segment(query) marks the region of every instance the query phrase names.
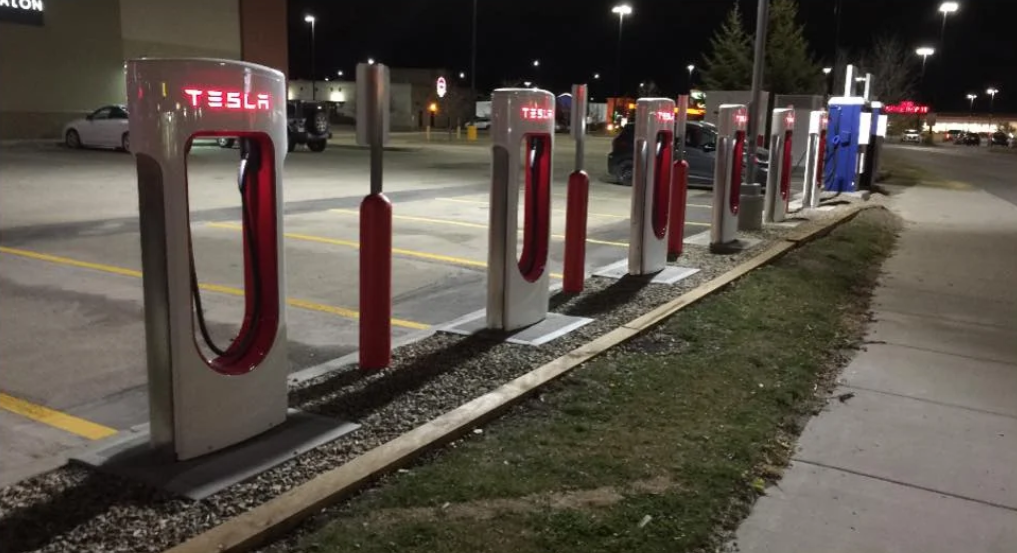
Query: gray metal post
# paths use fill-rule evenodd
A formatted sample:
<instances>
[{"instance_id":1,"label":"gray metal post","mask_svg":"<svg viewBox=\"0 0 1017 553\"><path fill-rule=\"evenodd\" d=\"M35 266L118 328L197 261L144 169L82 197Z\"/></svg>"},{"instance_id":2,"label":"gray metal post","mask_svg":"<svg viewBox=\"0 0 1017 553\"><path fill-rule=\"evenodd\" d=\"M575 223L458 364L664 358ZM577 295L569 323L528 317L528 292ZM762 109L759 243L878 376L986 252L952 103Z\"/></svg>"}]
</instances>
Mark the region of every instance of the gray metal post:
<instances>
[{"instance_id":1,"label":"gray metal post","mask_svg":"<svg viewBox=\"0 0 1017 553\"><path fill-rule=\"evenodd\" d=\"M764 73L766 37L768 22L769 0L758 0L752 87L751 93L752 97L749 107L748 136L749 141L748 148L748 184L757 184L757 143L759 131L760 112L766 108L761 105L761 91Z\"/></svg>"},{"instance_id":2,"label":"gray metal post","mask_svg":"<svg viewBox=\"0 0 1017 553\"><path fill-rule=\"evenodd\" d=\"M678 146L676 152L676 160L683 160L685 156L685 141L687 117L687 113L690 95L679 95L677 101L678 114L675 120L675 129L674 131L675 141Z\"/></svg>"},{"instance_id":3,"label":"gray metal post","mask_svg":"<svg viewBox=\"0 0 1017 553\"><path fill-rule=\"evenodd\" d=\"M382 193L383 173L383 133L382 124L383 118L381 97L383 93L381 80L382 71L369 71L370 78L368 82L370 103L368 112L370 116L369 124L371 136L370 143L370 191L372 195Z\"/></svg>"},{"instance_id":4,"label":"gray metal post","mask_svg":"<svg viewBox=\"0 0 1017 553\"><path fill-rule=\"evenodd\" d=\"M381 63L371 64L360 63L357 67L357 144L370 147L370 189L372 195L382 193L383 150L384 144L388 141L390 97L389 86L389 68Z\"/></svg>"},{"instance_id":5,"label":"gray metal post","mask_svg":"<svg viewBox=\"0 0 1017 553\"><path fill-rule=\"evenodd\" d=\"M761 97L764 69L767 30L768 24L769 0L758 0L751 103L748 107L747 142L747 170L740 196L740 209L737 216L739 230L758 230L762 228L762 216L764 200L762 190L762 184L758 182L758 159L757 161L759 126L760 117L767 107L761 104Z\"/></svg>"},{"instance_id":6,"label":"gray metal post","mask_svg":"<svg viewBox=\"0 0 1017 553\"><path fill-rule=\"evenodd\" d=\"M572 87L572 108L570 126L570 130L575 142L576 147L575 158L575 171L582 171L584 167L585 157L586 127L586 123L588 104L588 85L584 84L574 84Z\"/></svg>"}]
</instances>

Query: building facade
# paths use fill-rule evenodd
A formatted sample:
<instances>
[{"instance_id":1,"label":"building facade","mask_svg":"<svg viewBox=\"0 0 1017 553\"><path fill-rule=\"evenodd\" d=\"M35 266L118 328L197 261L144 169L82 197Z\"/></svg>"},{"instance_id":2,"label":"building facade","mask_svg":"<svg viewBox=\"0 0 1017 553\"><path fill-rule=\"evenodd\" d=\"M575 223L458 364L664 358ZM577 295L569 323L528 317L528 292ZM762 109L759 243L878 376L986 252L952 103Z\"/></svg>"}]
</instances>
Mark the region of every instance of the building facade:
<instances>
[{"instance_id":1,"label":"building facade","mask_svg":"<svg viewBox=\"0 0 1017 553\"><path fill-rule=\"evenodd\" d=\"M269 66L286 72L288 68L287 13L285 0L176 0L169 2L130 0L17 0L0 4L0 139L58 138L64 124L103 105L126 103L124 60L140 57L203 57L244 60Z\"/></svg>"}]
</instances>

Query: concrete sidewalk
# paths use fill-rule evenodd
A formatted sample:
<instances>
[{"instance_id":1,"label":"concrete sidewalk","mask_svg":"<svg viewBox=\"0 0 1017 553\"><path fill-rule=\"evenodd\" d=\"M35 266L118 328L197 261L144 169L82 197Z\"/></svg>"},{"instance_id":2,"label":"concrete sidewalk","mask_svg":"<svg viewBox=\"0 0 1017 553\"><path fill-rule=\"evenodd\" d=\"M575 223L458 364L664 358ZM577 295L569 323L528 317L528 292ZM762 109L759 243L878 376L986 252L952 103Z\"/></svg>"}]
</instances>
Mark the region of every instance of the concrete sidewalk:
<instances>
[{"instance_id":1,"label":"concrete sidewalk","mask_svg":"<svg viewBox=\"0 0 1017 553\"><path fill-rule=\"evenodd\" d=\"M914 187L893 199L892 206L907 222L896 252L887 262L881 286L877 289L868 346L846 367L837 393L855 393L852 399L831 402L827 410L807 424L792 465L778 486L770 488L737 532L739 552L819 553L911 552L920 553L1017 552L1017 207L982 191L959 191Z\"/></svg>"}]
</instances>

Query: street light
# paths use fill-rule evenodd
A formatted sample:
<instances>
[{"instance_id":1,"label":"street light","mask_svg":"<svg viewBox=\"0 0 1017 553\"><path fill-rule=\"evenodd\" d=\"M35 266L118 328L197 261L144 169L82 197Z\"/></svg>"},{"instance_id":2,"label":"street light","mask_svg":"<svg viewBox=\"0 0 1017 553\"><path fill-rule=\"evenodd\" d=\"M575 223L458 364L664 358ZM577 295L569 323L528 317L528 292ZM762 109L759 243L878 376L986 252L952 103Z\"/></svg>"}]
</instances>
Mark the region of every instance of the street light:
<instances>
[{"instance_id":1,"label":"street light","mask_svg":"<svg viewBox=\"0 0 1017 553\"><path fill-rule=\"evenodd\" d=\"M942 3L939 8L939 10L943 15L943 20L940 39L940 43L941 47L945 46L944 40L947 17L950 14L956 12L959 8L958 2L948 1Z\"/></svg>"},{"instance_id":2,"label":"street light","mask_svg":"<svg viewBox=\"0 0 1017 553\"><path fill-rule=\"evenodd\" d=\"M689 77L689 86L690 90L691 90L693 82L693 71L695 70L695 66L694 64L690 64L686 66L688 71Z\"/></svg>"},{"instance_id":3,"label":"street light","mask_svg":"<svg viewBox=\"0 0 1017 553\"><path fill-rule=\"evenodd\" d=\"M621 96L621 70L622 48L622 35L624 16L632 14L632 9L630 5L622 4L613 7L611 11L619 16L619 26L616 67L616 96Z\"/></svg>"},{"instance_id":4,"label":"street light","mask_svg":"<svg viewBox=\"0 0 1017 553\"><path fill-rule=\"evenodd\" d=\"M594 81L595 80L599 80L600 79L600 75L599 73L595 73L593 76Z\"/></svg>"},{"instance_id":5,"label":"street light","mask_svg":"<svg viewBox=\"0 0 1017 553\"><path fill-rule=\"evenodd\" d=\"M922 57L922 77L924 74L927 58L935 53L935 49L931 47L920 47L916 49L916 54Z\"/></svg>"},{"instance_id":6,"label":"street light","mask_svg":"<svg viewBox=\"0 0 1017 553\"><path fill-rule=\"evenodd\" d=\"M989 125L991 133L992 126L992 122L994 111L994 98L997 93L999 93L998 89L994 87L991 87L986 90L986 94L990 95ZM989 144L991 147L991 138Z\"/></svg>"},{"instance_id":7,"label":"street light","mask_svg":"<svg viewBox=\"0 0 1017 553\"><path fill-rule=\"evenodd\" d=\"M461 79L465 79L465 75L466 76L465 72L459 72L459 78Z\"/></svg>"},{"instance_id":8,"label":"street light","mask_svg":"<svg viewBox=\"0 0 1017 553\"><path fill-rule=\"evenodd\" d=\"M833 68L831 67L824 67L822 70L822 71L825 75L829 75L832 71Z\"/></svg>"},{"instance_id":9,"label":"street light","mask_svg":"<svg viewBox=\"0 0 1017 553\"><path fill-rule=\"evenodd\" d=\"M337 76L341 77L345 75L344 74L343 70L338 70L337 72Z\"/></svg>"},{"instance_id":10,"label":"street light","mask_svg":"<svg viewBox=\"0 0 1017 553\"><path fill-rule=\"evenodd\" d=\"M375 62L375 60L373 58L369 57L367 61L367 62L369 65L373 65Z\"/></svg>"},{"instance_id":11,"label":"street light","mask_svg":"<svg viewBox=\"0 0 1017 553\"><path fill-rule=\"evenodd\" d=\"M304 21L310 24L311 42L310 54L311 60L312 94L312 101L314 101L316 97L316 81L315 58L315 25L316 19L314 15L307 14L309 15L305 15Z\"/></svg>"}]
</instances>

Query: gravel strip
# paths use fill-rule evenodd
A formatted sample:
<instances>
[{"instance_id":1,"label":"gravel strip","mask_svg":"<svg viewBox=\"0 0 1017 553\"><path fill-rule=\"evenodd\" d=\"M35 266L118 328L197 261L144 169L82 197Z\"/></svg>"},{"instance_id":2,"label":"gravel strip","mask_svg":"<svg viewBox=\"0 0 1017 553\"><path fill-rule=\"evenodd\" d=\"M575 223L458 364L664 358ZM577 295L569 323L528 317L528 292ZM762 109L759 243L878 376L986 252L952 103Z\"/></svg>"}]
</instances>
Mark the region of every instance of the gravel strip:
<instances>
[{"instance_id":1,"label":"gravel strip","mask_svg":"<svg viewBox=\"0 0 1017 553\"><path fill-rule=\"evenodd\" d=\"M491 335L463 336L439 333L395 350L391 368L366 376L351 366L301 384L291 391L291 405L306 411L361 422L362 429L199 502L177 499L126 480L70 465L0 490L0 540L6 552L138 552L162 551L216 525L443 414L627 322L717 276L764 249L793 229L772 227L747 234L764 241L749 251L727 256L710 255L704 247L687 246L679 265L702 268L700 272L673 286L645 284L636 279L590 278L584 293L573 297L553 295L551 305L554 312L596 318L593 322L568 335L537 348L508 344ZM808 220L817 221L831 217L840 211L807 213Z\"/></svg>"}]
</instances>

